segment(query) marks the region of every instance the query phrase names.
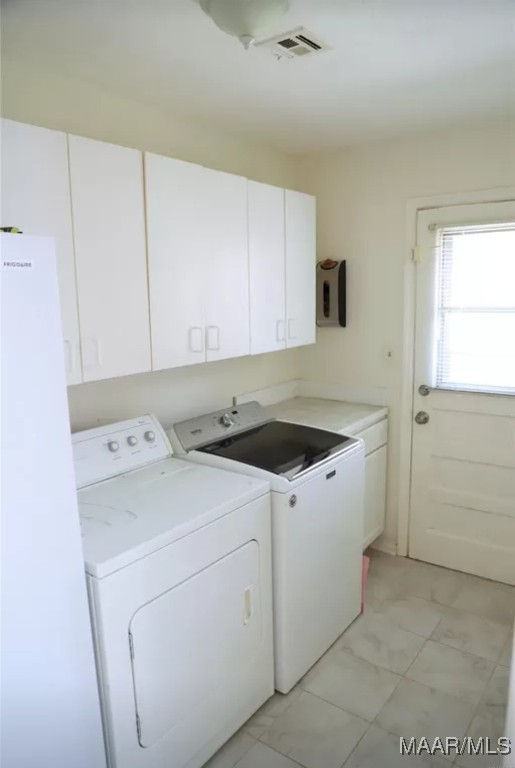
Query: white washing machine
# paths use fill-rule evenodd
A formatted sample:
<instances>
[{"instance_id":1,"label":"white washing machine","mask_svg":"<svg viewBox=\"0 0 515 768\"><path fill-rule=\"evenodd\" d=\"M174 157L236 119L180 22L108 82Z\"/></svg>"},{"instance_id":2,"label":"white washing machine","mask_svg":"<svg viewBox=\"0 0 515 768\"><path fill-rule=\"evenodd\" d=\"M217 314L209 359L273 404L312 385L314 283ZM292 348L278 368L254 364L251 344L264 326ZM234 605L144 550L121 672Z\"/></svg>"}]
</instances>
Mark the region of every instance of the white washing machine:
<instances>
[{"instance_id":1,"label":"white washing machine","mask_svg":"<svg viewBox=\"0 0 515 768\"><path fill-rule=\"evenodd\" d=\"M192 419L175 425L169 433L175 452L196 463L222 468L269 480L271 487L274 615L275 688L286 694L359 614L361 598L364 473L364 449L362 441L336 433L274 419L259 403L253 402Z\"/></svg>"},{"instance_id":2,"label":"white washing machine","mask_svg":"<svg viewBox=\"0 0 515 768\"><path fill-rule=\"evenodd\" d=\"M145 416L72 435L87 577L109 768L198 768L273 694L273 663L269 484L263 481L171 458L170 443L155 417Z\"/></svg>"}]
</instances>

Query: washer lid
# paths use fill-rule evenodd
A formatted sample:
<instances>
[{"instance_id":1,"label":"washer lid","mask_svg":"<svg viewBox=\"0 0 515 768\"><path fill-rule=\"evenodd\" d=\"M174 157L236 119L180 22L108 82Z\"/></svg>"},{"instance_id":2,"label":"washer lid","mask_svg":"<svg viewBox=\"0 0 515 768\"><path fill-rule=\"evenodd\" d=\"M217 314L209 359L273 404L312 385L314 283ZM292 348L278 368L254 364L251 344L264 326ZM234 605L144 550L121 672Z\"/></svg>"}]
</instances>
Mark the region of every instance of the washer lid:
<instances>
[{"instance_id":1,"label":"washer lid","mask_svg":"<svg viewBox=\"0 0 515 768\"><path fill-rule=\"evenodd\" d=\"M171 458L101 483L79 490L78 496L86 570L92 575L101 578L212 522L269 491L269 483L242 475Z\"/></svg>"},{"instance_id":2,"label":"washer lid","mask_svg":"<svg viewBox=\"0 0 515 768\"><path fill-rule=\"evenodd\" d=\"M347 451L357 445L357 440L337 433L299 424L274 420L245 431L223 438L197 449L201 453L210 454L246 464L289 479L294 480L315 469L317 465Z\"/></svg>"}]
</instances>

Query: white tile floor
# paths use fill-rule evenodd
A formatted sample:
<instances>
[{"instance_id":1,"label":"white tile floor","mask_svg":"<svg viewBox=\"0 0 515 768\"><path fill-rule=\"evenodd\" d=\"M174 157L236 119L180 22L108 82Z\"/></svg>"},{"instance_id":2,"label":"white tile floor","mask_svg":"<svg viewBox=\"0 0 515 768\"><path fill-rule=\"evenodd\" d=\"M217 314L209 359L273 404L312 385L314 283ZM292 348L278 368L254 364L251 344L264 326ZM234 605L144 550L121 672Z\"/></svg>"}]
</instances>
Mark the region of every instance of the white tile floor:
<instances>
[{"instance_id":1,"label":"white tile floor","mask_svg":"<svg viewBox=\"0 0 515 768\"><path fill-rule=\"evenodd\" d=\"M399 736L409 737L482 736L497 739L504 731L513 622L515 614L515 588L429 565L372 551L365 611L287 696L275 694L207 764L206 768L363 768L433 768L454 764L463 768L486 768L501 765L502 759L494 757L463 757L399 756Z\"/></svg>"}]
</instances>

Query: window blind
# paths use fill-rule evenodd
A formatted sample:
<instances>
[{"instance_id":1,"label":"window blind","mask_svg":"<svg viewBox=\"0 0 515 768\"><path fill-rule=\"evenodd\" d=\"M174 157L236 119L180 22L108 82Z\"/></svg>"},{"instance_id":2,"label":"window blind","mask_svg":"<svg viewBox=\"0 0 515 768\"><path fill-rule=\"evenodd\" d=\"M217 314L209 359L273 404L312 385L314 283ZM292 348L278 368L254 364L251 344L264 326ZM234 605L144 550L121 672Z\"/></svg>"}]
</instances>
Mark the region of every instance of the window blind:
<instances>
[{"instance_id":1,"label":"window blind","mask_svg":"<svg viewBox=\"0 0 515 768\"><path fill-rule=\"evenodd\" d=\"M486 225L442 228L438 231L437 304L434 379L436 388L465 390L515 395L515 222Z\"/></svg>"}]
</instances>

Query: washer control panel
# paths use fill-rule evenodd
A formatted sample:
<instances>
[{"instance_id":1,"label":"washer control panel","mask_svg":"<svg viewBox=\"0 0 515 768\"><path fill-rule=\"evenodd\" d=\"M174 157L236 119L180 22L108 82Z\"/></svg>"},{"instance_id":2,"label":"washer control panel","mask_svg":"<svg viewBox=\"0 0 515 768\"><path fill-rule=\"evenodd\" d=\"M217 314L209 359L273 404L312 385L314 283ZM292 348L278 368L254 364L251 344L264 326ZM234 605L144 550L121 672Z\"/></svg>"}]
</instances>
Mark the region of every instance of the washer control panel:
<instances>
[{"instance_id":1,"label":"washer control panel","mask_svg":"<svg viewBox=\"0 0 515 768\"><path fill-rule=\"evenodd\" d=\"M261 425L274 420L257 401L248 403L221 410L175 424L168 433L176 451L183 454L195 449L216 441Z\"/></svg>"},{"instance_id":2,"label":"washer control panel","mask_svg":"<svg viewBox=\"0 0 515 768\"><path fill-rule=\"evenodd\" d=\"M156 418L150 415L149 415L75 433L72 438L77 489L99 482L171 456L172 452L167 436Z\"/></svg>"}]
</instances>

